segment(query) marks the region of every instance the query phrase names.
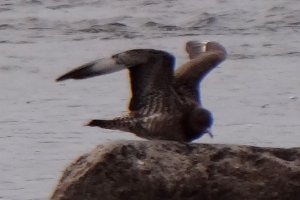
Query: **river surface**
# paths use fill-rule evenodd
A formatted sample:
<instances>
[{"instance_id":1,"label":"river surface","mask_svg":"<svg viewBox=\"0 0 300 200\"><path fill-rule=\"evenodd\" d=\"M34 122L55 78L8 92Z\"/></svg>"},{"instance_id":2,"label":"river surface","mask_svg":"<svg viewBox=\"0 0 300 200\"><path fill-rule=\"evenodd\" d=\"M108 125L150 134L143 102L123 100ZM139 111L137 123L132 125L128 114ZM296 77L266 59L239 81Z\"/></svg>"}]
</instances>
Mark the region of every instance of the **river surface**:
<instances>
[{"instance_id":1,"label":"river surface","mask_svg":"<svg viewBox=\"0 0 300 200\"><path fill-rule=\"evenodd\" d=\"M175 53L178 66L188 59L183 47L188 40L215 40L224 45L228 52L228 59L206 77L201 86L204 106L213 112L215 120L213 131L215 137L211 140L207 135L194 142L215 143L242 144L271 147L300 147L300 3L296 0L251 1L241 0L124 0L115 1L105 0L0 0L0 6L0 138L0 200L42 200L48 198L59 178L65 166L78 156L92 149L97 144L114 140L139 140L133 134L82 126L90 119L109 118L125 113L129 96L127 71L124 71L101 77L79 81L68 81L57 84L54 80L61 74L83 63L133 48L155 48Z\"/></svg>"}]
</instances>

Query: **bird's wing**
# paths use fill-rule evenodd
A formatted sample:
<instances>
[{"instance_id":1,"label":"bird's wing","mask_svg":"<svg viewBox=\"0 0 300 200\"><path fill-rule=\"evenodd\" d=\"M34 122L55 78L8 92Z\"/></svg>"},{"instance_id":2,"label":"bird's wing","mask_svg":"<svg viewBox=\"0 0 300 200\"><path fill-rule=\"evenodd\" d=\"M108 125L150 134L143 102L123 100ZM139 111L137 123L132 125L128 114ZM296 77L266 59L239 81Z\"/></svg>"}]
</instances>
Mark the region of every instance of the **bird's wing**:
<instances>
[{"instance_id":1,"label":"bird's wing","mask_svg":"<svg viewBox=\"0 0 300 200\"><path fill-rule=\"evenodd\" d=\"M178 93L180 95L195 101L199 102L201 104L200 96L198 88L199 84L204 77L213 69L226 59L226 51L224 47L220 44L216 42L205 42L189 41L186 45L186 50L188 53L191 61L189 61L178 68L175 73L174 87Z\"/></svg>"},{"instance_id":2,"label":"bird's wing","mask_svg":"<svg viewBox=\"0 0 300 200\"><path fill-rule=\"evenodd\" d=\"M160 107L167 105L172 98L169 98L173 95L176 95L172 85L174 73L173 71L175 59L172 55L166 52L152 49L135 49L116 54L109 58L104 58L83 65L63 75L56 79L58 81L62 81L68 79L82 79L91 77L110 73L124 69L128 69L130 74L132 97L129 106L129 110L133 111L137 111L142 109L150 111L152 109L161 109L152 105L156 104L160 104Z\"/></svg>"}]
</instances>

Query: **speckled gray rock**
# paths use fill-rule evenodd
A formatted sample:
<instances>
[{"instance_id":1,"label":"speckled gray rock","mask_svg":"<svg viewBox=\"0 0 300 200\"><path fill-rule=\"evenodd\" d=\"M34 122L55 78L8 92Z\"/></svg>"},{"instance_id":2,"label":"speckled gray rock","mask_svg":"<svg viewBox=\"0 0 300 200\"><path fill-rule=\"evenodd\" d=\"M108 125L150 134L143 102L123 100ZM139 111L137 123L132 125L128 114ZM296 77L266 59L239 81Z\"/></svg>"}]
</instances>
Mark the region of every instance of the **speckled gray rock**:
<instances>
[{"instance_id":1,"label":"speckled gray rock","mask_svg":"<svg viewBox=\"0 0 300 200\"><path fill-rule=\"evenodd\" d=\"M201 200L264 200L268 199L285 200L300 200L300 148L288 149L264 148L245 146L210 144L188 144L166 141L121 141L97 146L93 151L80 157L65 170L62 177L50 200L152 200L156 199Z\"/></svg>"}]
</instances>

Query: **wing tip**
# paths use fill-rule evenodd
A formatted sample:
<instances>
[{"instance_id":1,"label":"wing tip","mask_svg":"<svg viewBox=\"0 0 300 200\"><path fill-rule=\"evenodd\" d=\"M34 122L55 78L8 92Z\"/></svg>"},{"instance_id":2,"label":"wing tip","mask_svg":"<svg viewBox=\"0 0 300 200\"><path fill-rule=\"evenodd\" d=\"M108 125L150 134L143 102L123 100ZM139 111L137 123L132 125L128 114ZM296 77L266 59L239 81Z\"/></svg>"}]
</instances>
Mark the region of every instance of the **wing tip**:
<instances>
[{"instance_id":1,"label":"wing tip","mask_svg":"<svg viewBox=\"0 0 300 200\"><path fill-rule=\"evenodd\" d=\"M64 75L61 76L56 79L55 78L55 82L59 82L69 79L69 78Z\"/></svg>"},{"instance_id":2,"label":"wing tip","mask_svg":"<svg viewBox=\"0 0 300 200\"><path fill-rule=\"evenodd\" d=\"M56 82L65 81L63 80L72 79L83 79L91 77L97 75L91 69L92 65L88 64L87 64L80 67L74 69L62 75L56 79Z\"/></svg>"},{"instance_id":3,"label":"wing tip","mask_svg":"<svg viewBox=\"0 0 300 200\"><path fill-rule=\"evenodd\" d=\"M197 50L201 52L206 52L215 50L219 51L226 52L225 47L220 44L220 43L215 41L205 40L200 42L195 40L191 40L186 43L186 51L188 52L197 51Z\"/></svg>"},{"instance_id":4,"label":"wing tip","mask_svg":"<svg viewBox=\"0 0 300 200\"><path fill-rule=\"evenodd\" d=\"M82 78L80 73L77 72L79 71L72 71L70 72L69 72L57 78L55 81L58 82L64 81L70 79L77 79L84 78L83 76Z\"/></svg>"}]
</instances>

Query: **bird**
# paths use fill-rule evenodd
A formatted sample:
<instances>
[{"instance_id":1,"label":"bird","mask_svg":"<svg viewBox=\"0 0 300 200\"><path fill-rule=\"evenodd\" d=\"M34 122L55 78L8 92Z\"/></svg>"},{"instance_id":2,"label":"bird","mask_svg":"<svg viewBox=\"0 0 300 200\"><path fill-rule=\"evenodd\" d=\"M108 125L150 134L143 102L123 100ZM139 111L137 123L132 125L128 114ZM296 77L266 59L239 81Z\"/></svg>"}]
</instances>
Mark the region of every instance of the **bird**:
<instances>
[{"instance_id":1,"label":"bird","mask_svg":"<svg viewBox=\"0 0 300 200\"><path fill-rule=\"evenodd\" d=\"M129 71L132 96L129 102L128 111L125 115L111 119L98 119L92 120L86 124L88 126L114 130L118 130L132 133L139 137L151 140L169 140L189 143L207 133L211 138L213 136L210 130L213 124L213 114L201 105L200 84L204 77L213 69L226 59L227 54L225 49L220 43L213 41L208 41L200 42L193 40L186 43L186 50L190 59L181 66L174 70L175 64L175 57L170 53L165 51L154 49L134 49L115 54L109 57L102 58L82 65L70 71L56 79L56 81L63 81L69 79L84 79L111 73L126 69Z\"/></svg>"}]
</instances>

